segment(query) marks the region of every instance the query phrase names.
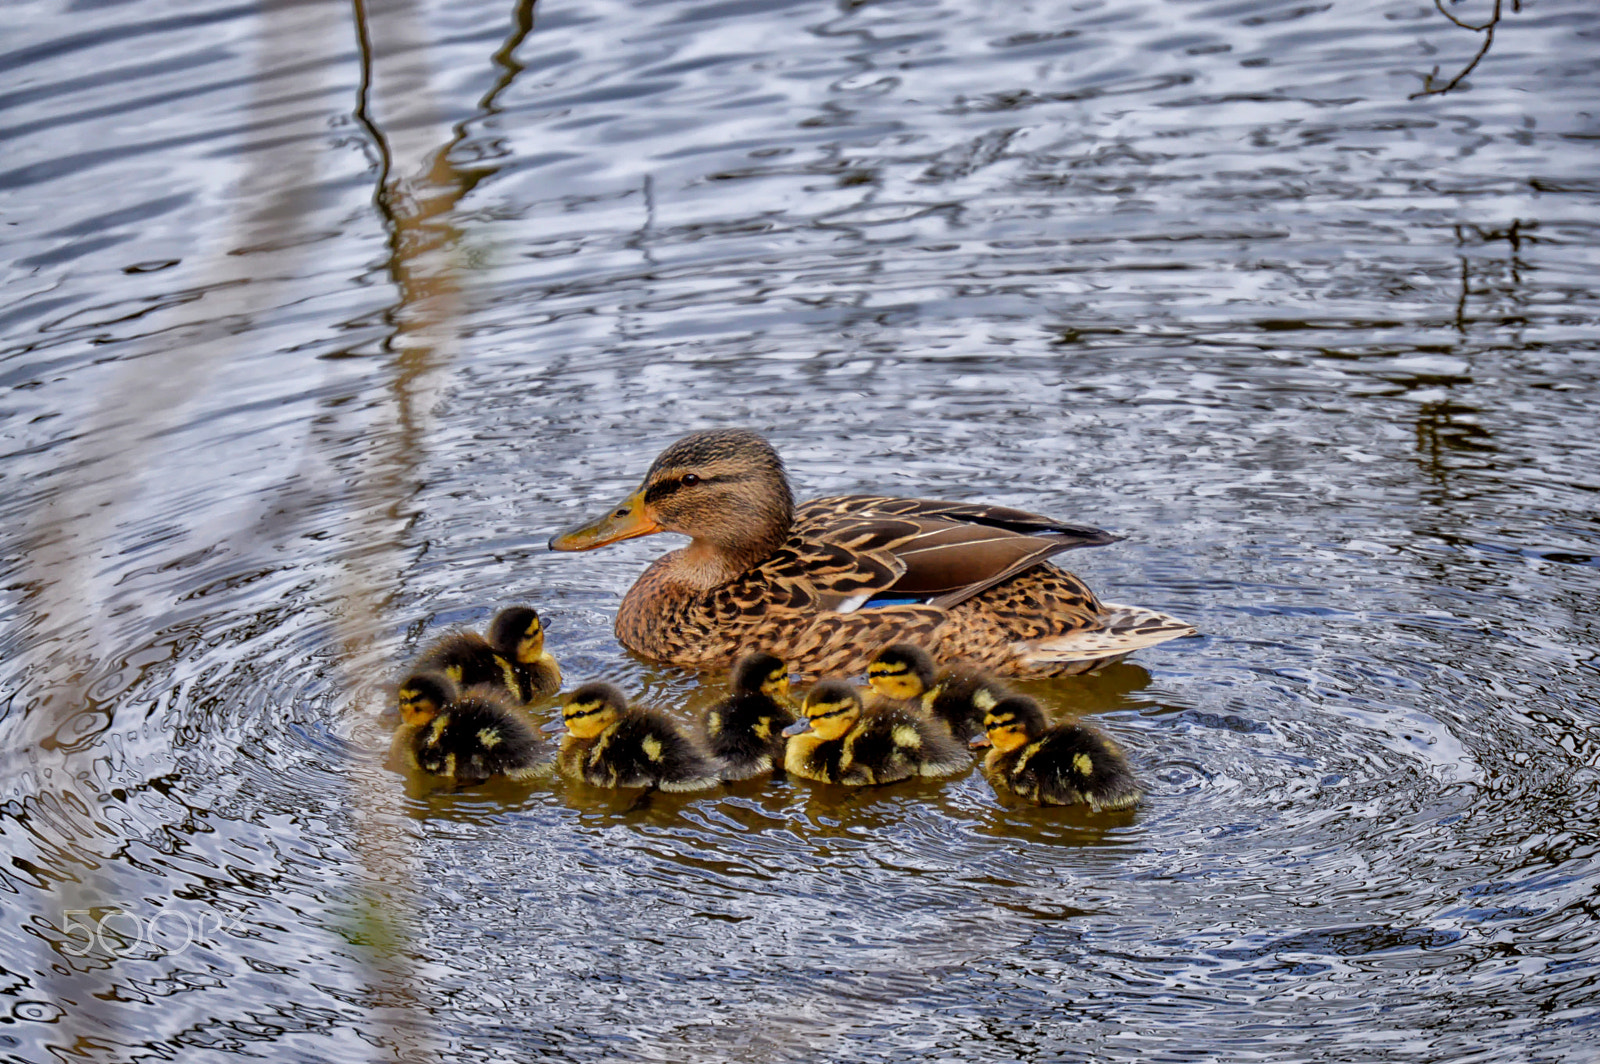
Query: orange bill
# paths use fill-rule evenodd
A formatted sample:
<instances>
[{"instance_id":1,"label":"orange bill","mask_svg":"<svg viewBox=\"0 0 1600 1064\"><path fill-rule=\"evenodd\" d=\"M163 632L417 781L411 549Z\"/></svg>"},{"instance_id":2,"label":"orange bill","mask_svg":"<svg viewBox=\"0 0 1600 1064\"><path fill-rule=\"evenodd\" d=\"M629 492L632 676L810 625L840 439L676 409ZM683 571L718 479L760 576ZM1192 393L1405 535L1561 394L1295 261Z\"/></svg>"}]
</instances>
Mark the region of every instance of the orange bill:
<instances>
[{"instance_id":1,"label":"orange bill","mask_svg":"<svg viewBox=\"0 0 1600 1064\"><path fill-rule=\"evenodd\" d=\"M646 512L643 489L628 496L616 509L600 518L568 529L552 537L548 545L550 550L574 552L591 550L627 539L652 534L663 530Z\"/></svg>"}]
</instances>

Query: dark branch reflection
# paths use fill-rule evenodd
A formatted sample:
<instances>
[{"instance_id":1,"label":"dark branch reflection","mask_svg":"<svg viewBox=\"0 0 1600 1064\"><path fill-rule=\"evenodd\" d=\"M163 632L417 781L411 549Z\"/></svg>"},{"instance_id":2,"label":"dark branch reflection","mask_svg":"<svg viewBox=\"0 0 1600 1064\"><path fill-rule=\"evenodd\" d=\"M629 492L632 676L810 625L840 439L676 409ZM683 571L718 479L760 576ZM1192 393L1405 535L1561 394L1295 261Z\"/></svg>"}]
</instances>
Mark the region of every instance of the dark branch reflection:
<instances>
[{"instance_id":1,"label":"dark branch reflection","mask_svg":"<svg viewBox=\"0 0 1600 1064\"><path fill-rule=\"evenodd\" d=\"M1411 99L1432 95L1442 95L1456 90L1487 55L1494 42L1496 30L1503 16L1504 0L1493 0L1493 7L1486 21L1481 23L1472 23L1459 18L1445 6L1445 0L1434 0L1435 7L1444 17L1457 26L1483 35L1483 40L1478 50L1462 69L1446 82L1439 82L1440 68L1436 65L1430 73L1424 77L1424 87L1411 95ZM1521 0L1510 0L1512 13L1521 13ZM1450 0L1454 4L1460 0Z\"/></svg>"},{"instance_id":2,"label":"dark branch reflection","mask_svg":"<svg viewBox=\"0 0 1600 1064\"><path fill-rule=\"evenodd\" d=\"M362 67L355 115L370 137L378 162L373 202L386 230L388 274L398 296L386 312L387 402L367 431L365 446L350 450L346 431L319 434L329 462L354 489L353 518L345 545L342 586L338 596L339 650L348 692L362 692L361 678L388 671L388 641L380 637L412 554L409 536L428 430L427 418L453 355L462 297L460 234L453 210L496 166L458 166L455 157L476 122L496 111L498 98L522 70L513 53L533 27L533 0L519 0L512 12L512 30L491 57L499 73L471 119L455 124L442 145L417 140L416 130L428 130L436 96L419 12L412 0L351 0ZM360 813L359 841L370 884L362 938L367 944L375 1000L383 1004L379 1041L402 1053L417 1053L419 1034L407 1030L405 1018L419 1013L401 928L407 909L394 894L408 895L409 861L392 841L405 838L392 822L392 783L366 767L355 780ZM361 408L350 396L329 402L327 424L338 426L341 411Z\"/></svg>"}]
</instances>

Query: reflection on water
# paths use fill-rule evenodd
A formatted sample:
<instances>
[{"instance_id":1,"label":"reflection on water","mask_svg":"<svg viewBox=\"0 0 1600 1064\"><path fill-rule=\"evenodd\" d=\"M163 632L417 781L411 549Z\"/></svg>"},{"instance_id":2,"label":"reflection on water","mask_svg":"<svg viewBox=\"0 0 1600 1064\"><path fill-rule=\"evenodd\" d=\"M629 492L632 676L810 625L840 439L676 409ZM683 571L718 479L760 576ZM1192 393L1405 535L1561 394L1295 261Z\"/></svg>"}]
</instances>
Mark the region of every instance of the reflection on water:
<instances>
[{"instance_id":1,"label":"reflection on water","mask_svg":"<svg viewBox=\"0 0 1600 1064\"><path fill-rule=\"evenodd\" d=\"M1524 5L1457 91L1409 100L1435 62L1446 79L1481 41L1422 4L1174 3L593 3L585 6L379 1L170 6L31 5L0 48L7 289L1 304L0 894L5 1051L18 1059L163 1057L681 1059L1323 1058L1353 1021L1392 1060L1570 1059L1593 1039L1600 778L1595 354L1600 348L1593 15L1580 0ZM576 557L544 552L547 534L628 490L667 439L711 425L753 425L772 435L804 496L864 489L1012 504L1129 534L1071 563L1099 591L1196 620L1204 633L1092 676L1023 685L1055 706L1094 715L1128 750L1150 797L1129 815L1003 808L978 776L860 791L756 780L706 795L617 795L555 781L423 794L382 769L396 662L442 625L482 623L506 601L536 602L570 683L603 676L684 717L709 697L699 678L627 658L609 631L618 596L665 543L647 539Z\"/></svg>"}]
</instances>

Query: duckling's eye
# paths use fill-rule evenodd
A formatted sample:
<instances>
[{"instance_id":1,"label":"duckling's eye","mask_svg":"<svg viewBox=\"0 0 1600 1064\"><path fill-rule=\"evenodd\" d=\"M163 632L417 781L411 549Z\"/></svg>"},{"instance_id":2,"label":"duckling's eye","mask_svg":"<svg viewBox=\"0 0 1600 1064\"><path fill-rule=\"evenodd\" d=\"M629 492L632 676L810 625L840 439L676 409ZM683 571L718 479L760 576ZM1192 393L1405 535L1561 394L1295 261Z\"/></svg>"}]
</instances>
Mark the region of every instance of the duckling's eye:
<instances>
[{"instance_id":1,"label":"duckling's eye","mask_svg":"<svg viewBox=\"0 0 1600 1064\"><path fill-rule=\"evenodd\" d=\"M691 473L686 473L680 479L680 483L685 486L693 486L699 484L701 479L698 475Z\"/></svg>"}]
</instances>

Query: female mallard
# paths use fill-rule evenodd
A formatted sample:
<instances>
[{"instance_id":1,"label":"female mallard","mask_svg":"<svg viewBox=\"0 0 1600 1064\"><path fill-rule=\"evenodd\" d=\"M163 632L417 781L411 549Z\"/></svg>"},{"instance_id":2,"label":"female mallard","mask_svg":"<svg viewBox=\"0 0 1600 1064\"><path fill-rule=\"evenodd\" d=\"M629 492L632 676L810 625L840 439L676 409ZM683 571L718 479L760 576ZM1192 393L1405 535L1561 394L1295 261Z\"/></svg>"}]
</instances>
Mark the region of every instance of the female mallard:
<instances>
[{"instance_id":1,"label":"female mallard","mask_svg":"<svg viewBox=\"0 0 1600 1064\"><path fill-rule=\"evenodd\" d=\"M925 645L942 661L960 661L1003 675L1066 675L1094 670L1131 652L1195 632L1187 623L1145 608L1102 603L1077 577L1044 562L1063 550L1115 541L1111 534L1004 507L863 495L815 499L796 509L783 464L763 436L743 429L691 432L667 448L650 467L640 488L604 517L551 538L552 550L581 551L665 530L689 535L692 542L655 560L624 597L614 626L621 643L646 658L701 670L726 668L745 647L761 646L806 675L860 673L878 647L897 641Z\"/></svg>"}]
</instances>

